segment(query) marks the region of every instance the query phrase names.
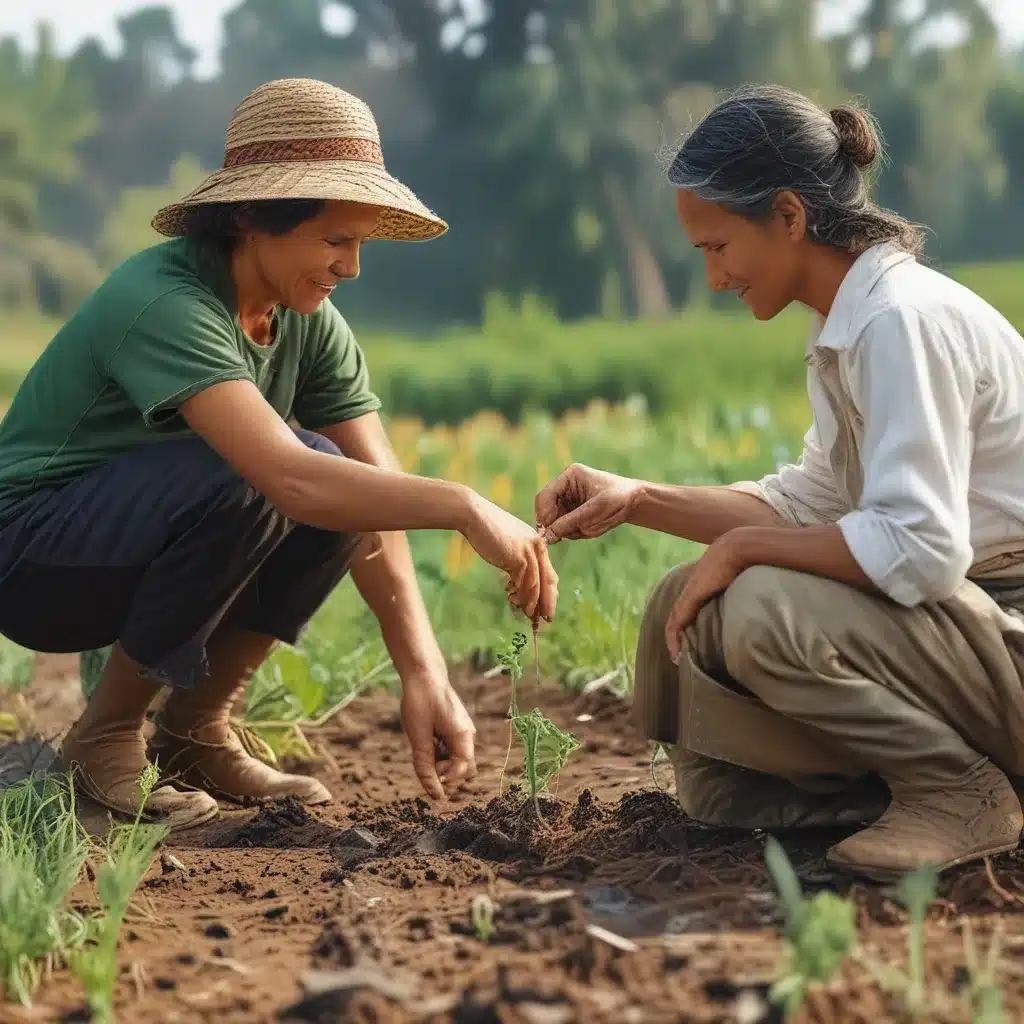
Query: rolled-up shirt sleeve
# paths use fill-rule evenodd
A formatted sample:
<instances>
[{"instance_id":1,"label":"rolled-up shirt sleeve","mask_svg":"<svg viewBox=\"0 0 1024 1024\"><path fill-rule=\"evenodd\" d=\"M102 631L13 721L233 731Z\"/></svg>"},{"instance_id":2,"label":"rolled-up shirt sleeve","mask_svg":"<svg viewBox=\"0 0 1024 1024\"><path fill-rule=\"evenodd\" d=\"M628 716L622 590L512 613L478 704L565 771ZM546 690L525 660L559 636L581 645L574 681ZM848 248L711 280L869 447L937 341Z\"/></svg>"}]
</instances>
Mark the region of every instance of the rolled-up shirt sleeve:
<instances>
[{"instance_id":1,"label":"rolled-up shirt sleeve","mask_svg":"<svg viewBox=\"0 0 1024 1024\"><path fill-rule=\"evenodd\" d=\"M968 500L971 449L970 412L974 373L943 327L915 310L897 309L882 312L870 322L850 353L850 387L863 421L861 456L865 481L857 508L843 516L838 524L855 560L880 590L905 607L944 599L962 582L973 558Z\"/></svg>"},{"instance_id":2,"label":"rolled-up shirt sleeve","mask_svg":"<svg viewBox=\"0 0 1024 1024\"><path fill-rule=\"evenodd\" d=\"M835 524L847 509L837 489L831 466L820 442L817 424L813 424L804 437L803 449L798 462L781 467L777 472L755 481L742 481L732 484L729 488L757 496L770 505L780 517L794 524L802 526Z\"/></svg>"}]
</instances>

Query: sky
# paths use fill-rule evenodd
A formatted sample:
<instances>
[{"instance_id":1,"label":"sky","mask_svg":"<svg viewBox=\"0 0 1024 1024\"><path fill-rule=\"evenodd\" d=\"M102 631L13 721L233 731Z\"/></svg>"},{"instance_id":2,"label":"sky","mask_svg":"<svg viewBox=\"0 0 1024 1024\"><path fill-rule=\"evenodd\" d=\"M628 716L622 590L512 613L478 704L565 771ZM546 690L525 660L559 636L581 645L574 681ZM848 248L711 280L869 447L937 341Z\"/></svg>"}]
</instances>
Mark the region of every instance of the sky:
<instances>
[{"instance_id":1,"label":"sky","mask_svg":"<svg viewBox=\"0 0 1024 1024\"><path fill-rule=\"evenodd\" d=\"M16 35L30 50L34 44L37 20L48 20L54 25L59 53L72 52L84 38L98 36L112 53L117 49L116 18L143 5L134 0L0 0L0 37ZM154 0L168 4L175 12L181 36L201 53L196 73L202 77L216 73L220 38L220 23L224 13L237 5L240 0ZM1024 0L983 0L998 20L1006 44L1016 46L1024 45ZM827 26L841 24L864 0L823 0L822 22ZM923 0L905 0L911 7Z\"/></svg>"}]
</instances>

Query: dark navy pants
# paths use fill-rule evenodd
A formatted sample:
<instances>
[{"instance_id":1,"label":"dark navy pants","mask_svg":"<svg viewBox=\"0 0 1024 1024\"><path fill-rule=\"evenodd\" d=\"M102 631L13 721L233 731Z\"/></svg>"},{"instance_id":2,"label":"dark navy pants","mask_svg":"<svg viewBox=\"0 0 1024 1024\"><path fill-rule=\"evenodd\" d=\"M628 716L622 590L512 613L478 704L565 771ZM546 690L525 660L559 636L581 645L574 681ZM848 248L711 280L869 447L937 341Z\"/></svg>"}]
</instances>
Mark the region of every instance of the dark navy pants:
<instances>
[{"instance_id":1,"label":"dark navy pants","mask_svg":"<svg viewBox=\"0 0 1024 1024\"><path fill-rule=\"evenodd\" d=\"M294 644L311 617L346 574L361 536L321 530L291 521L245 481L201 437L155 442L118 458L57 489L39 492L25 499L0 527L0 633L28 649L55 654L103 648L119 641L126 654L142 666L143 675L172 686L192 687L207 673L206 644L213 630L222 622ZM319 434L297 428L296 434L309 448L343 457L336 446Z\"/></svg>"}]
</instances>

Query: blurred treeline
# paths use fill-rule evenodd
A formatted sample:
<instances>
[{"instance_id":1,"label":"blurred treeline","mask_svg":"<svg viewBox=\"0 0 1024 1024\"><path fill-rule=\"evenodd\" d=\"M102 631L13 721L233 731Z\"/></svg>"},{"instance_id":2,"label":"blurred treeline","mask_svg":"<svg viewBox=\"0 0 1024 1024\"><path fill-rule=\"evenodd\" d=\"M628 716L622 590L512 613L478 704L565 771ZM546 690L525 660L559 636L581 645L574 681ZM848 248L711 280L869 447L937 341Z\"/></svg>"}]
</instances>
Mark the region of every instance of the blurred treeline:
<instances>
[{"instance_id":1,"label":"blurred treeline","mask_svg":"<svg viewBox=\"0 0 1024 1024\"><path fill-rule=\"evenodd\" d=\"M879 117L890 153L877 182L878 200L931 227L930 254L943 263L1024 257L1024 62L1000 51L996 27L979 0L871 0L848 34L824 39L816 33L819 0L457 0L240 0L225 20L220 75L210 80L195 75L196 55L179 37L167 7L143 6L119 22L123 51L115 57L90 41L65 60L56 56L44 26L32 55L10 40L0 43L0 303L64 315L124 256L157 240L147 226L155 208L184 192L221 162L225 129L234 106L256 84L280 76L314 76L362 96L378 115L387 164L453 225L449 235L426 246L377 243L364 249L364 276L343 291L344 311L358 323L425 333L451 323L477 323L495 292L515 301L528 294L565 320L585 316L658 318L685 305L707 306L702 269L675 223L663 168L676 140L724 89L749 81L776 81L802 89L827 104L858 97Z\"/></svg>"}]
</instances>

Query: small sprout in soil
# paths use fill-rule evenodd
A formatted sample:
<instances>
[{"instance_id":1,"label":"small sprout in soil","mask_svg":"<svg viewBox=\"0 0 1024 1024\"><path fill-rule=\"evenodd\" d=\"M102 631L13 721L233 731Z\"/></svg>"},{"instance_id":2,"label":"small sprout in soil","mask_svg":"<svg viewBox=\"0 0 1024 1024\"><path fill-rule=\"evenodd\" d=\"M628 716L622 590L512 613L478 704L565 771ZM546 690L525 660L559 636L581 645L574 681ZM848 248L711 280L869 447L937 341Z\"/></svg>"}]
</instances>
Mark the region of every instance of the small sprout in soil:
<instances>
[{"instance_id":1,"label":"small sprout in soil","mask_svg":"<svg viewBox=\"0 0 1024 1024\"><path fill-rule=\"evenodd\" d=\"M778 891L785 917L784 933L789 945L789 971L773 985L770 994L771 1002L783 1004L787 1018L799 1008L812 984L827 982L838 969L844 957L852 948L856 939L855 910L852 901L844 900L832 892L822 891L809 900L803 896L799 881L783 848L773 836L766 842L766 863Z\"/></svg>"},{"instance_id":2,"label":"small sprout in soil","mask_svg":"<svg viewBox=\"0 0 1024 1024\"><path fill-rule=\"evenodd\" d=\"M488 896L481 894L474 897L471 906L471 917L474 930L477 939L484 943L488 942L495 931L494 918L495 907Z\"/></svg>"},{"instance_id":3,"label":"small sprout in soil","mask_svg":"<svg viewBox=\"0 0 1024 1024\"><path fill-rule=\"evenodd\" d=\"M519 710L516 693L516 683L523 675L521 656L529 641L524 633L516 632L508 647L497 653L498 660L508 672L511 682L511 695L508 715L514 732L519 736L524 748L524 766L529 794L541 819L538 795L564 767L571 753L580 746L576 737L561 730L537 708L525 714Z\"/></svg>"},{"instance_id":4,"label":"small sprout in soil","mask_svg":"<svg viewBox=\"0 0 1024 1024\"><path fill-rule=\"evenodd\" d=\"M105 1024L113 1019L112 999L118 973L117 950L120 929L133 894L149 866L157 846L170 832L166 825L141 825L144 807L159 778L159 767L155 764L148 764L139 777L139 805L133 822L112 827L106 839L106 858L96 874L98 896L105 914L96 923L92 944L74 953L69 960L72 972L82 983L95 1021Z\"/></svg>"}]
</instances>

